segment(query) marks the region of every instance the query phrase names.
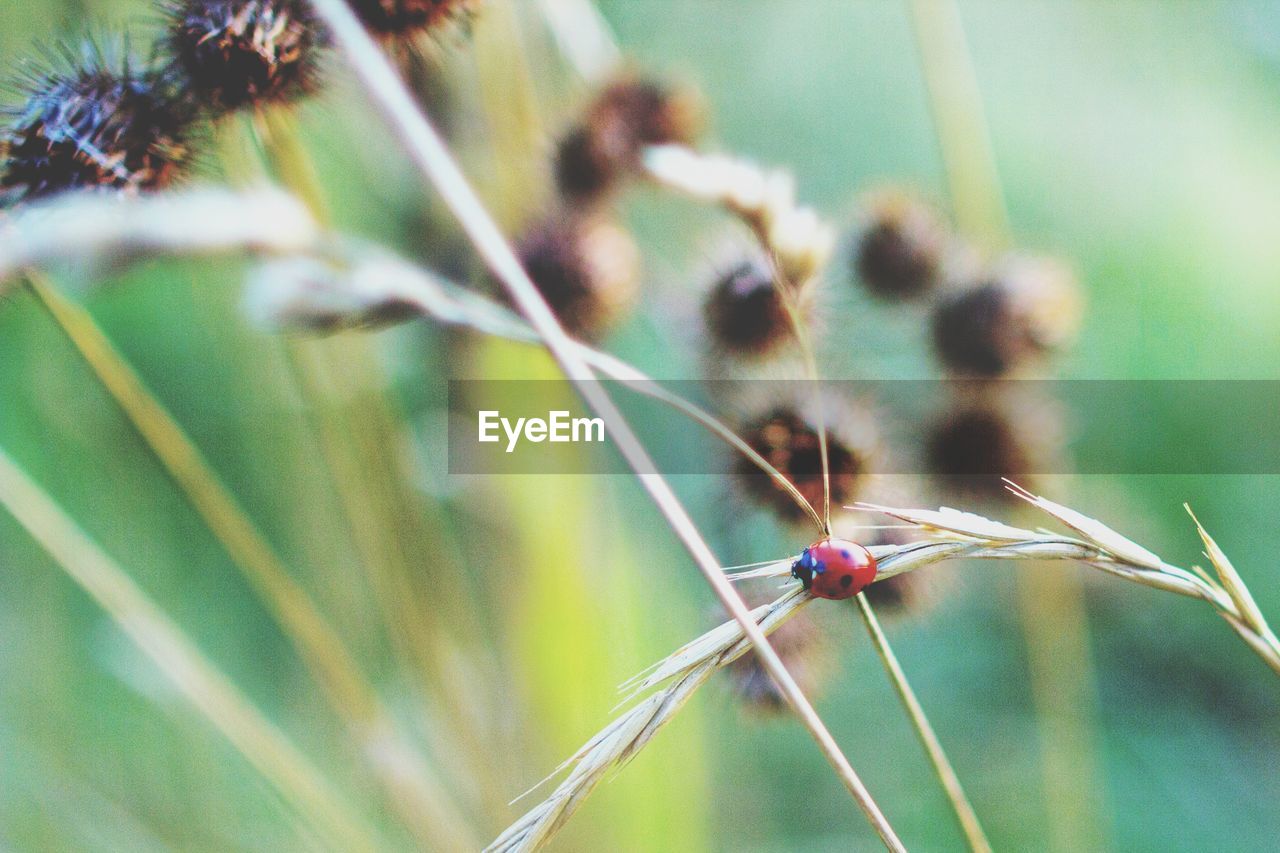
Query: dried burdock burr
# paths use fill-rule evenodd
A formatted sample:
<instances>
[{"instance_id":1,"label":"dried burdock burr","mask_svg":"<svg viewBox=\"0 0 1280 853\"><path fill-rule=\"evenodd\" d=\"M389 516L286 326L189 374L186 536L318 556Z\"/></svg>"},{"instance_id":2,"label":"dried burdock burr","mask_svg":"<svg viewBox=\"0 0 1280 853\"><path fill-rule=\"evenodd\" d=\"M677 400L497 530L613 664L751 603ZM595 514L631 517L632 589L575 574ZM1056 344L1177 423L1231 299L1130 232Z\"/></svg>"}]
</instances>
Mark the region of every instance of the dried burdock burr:
<instances>
[{"instance_id":1,"label":"dried burdock burr","mask_svg":"<svg viewBox=\"0 0 1280 853\"><path fill-rule=\"evenodd\" d=\"M817 418L813 403L807 400L799 404L773 403L761 414L746 421L738 433L749 445L793 484L810 505L821 510L824 496L823 470ZM831 501L833 506L848 504L857 499L861 485L871 469L876 451L876 437L867 415L845 401L829 396L822 403L827 432ZM741 458L736 461L736 476L747 496L788 522L803 522L809 517L787 491L747 459Z\"/></svg>"},{"instance_id":2,"label":"dried burdock burr","mask_svg":"<svg viewBox=\"0 0 1280 853\"><path fill-rule=\"evenodd\" d=\"M1031 483L1051 465L1060 439L1061 423L1056 405L1028 393L995 388L960 403L928 427L925 438L924 457L926 468L940 487L951 495L969 500L997 503L1012 500L1005 486L1005 478L1020 483Z\"/></svg>"},{"instance_id":3,"label":"dried burdock burr","mask_svg":"<svg viewBox=\"0 0 1280 853\"><path fill-rule=\"evenodd\" d=\"M563 197L571 202L588 203L602 199L623 180L639 172L641 152L645 146L664 144L690 144L697 138L702 126L701 108L698 98L690 90L673 88L654 81L628 75L606 86L587 109L581 121L564 136L558 145L555 162L556 183Z\"/></svg>"},{"instance_id":4,"label":"dried burdock burr","mask_svg":"<svg viewBox=\"0 0 1280 853\"><path fill-rule=\"evenodd\" d=\"M1051 259L1027 256L1012 256L984 276L943 296L935 307L931 326L935 352L947 370L962 376L996 377L1008 374L1038 356L1062 346L1077 332L1081 310L1081 297L1073 276L1062 264Z\"/></svg>"},{"instance_id":5,"label":"dried burdock burr","mask_svg":"<svg viewBox=\"0 0 1280 853\"><path fill-rule=\"evenodd\" d=\"M189 136L193 117L189 108L175 95L160 72L132 61L124 49L105 50L93 42L86 42L78 49L65 48L45 69L30 75L23 85L27 101L12 112L2 137L4 161L0 184L6 201L43 197L66 189L96 188L132 191L159 189L169 185L190 161Z\"/></svg>"},{"instance_id":6,"label":"dried burdock burr","mask_svg":"<svg viewBox=\"0 0 1280 853\"><path fill-rule=\"evenodd\" d=\"M947 231L938 215L924 203L898 192L885 192L869 198L850 239L850 270L872 295L887 300L908 300L920 297L934 287L940 278L949 239Z\"/></svg>"},{"instance_id":7,"label":"dried burdock burr","mask_svg":"<svg viewBox=\"0 0 1280 853\"><path fill-rule=\"evenodd\" d=\"M410 37L436 29L448 22L463 17L474 9L479 0L350 0L351 7L370 31L385 38Z\"/></svg>"},{"instance_id":8,"label":"dried burdock burr","mask_svg":"<svg viewBox=\"0 0 1280 853\"><path fill-rule=\"evenodd\" d=\"M600 340L634 302L638 285L639 252L628 233L610 222L594 217L557 214L532 229L517 245L518 255L528 274L564 327L571 335L590 341Z\"/></svg>"},{"instance_id":9,"label":"dried burdock burr","mask_svg":"<svg viewBox=\"0 0 1280 853\"><path fill-rule=\"evenodd\" d=\"M802 612L790 619L770 636L771 643L805 694L811 697L819 694L829 679L833 663L828 644L823 642L823 633L807 613ZM778 714L788 709L785 698L753 652L749 652L730 664L726 670L733 692L749 711L764 714Z\"/></svg>"},{"instance_id":10,"label":"dried burdock burr","mask_svg":"<svg viewBox=\"0 0 1280 853\"><path fill-rule=\"evenodd\" d=\"M323 28L306 0L177 0L168 4L167 47L189 97L214 115L248 106L292 102L315 89L320 54L325 38Z\"/></svg>"},{"instance_id":11,"label":"dried burdock burr","mask_svg":"<svg viewBox=\"0 0 1280 853\"><path fill-rule=\"evenodd\" d=\"M765 359L794 338L789 311L770 264L761 257L751 257L739 261L718 274L703 306L703 315L712 348L718 353L745 359Z\"/></svg>"}]
</instances>

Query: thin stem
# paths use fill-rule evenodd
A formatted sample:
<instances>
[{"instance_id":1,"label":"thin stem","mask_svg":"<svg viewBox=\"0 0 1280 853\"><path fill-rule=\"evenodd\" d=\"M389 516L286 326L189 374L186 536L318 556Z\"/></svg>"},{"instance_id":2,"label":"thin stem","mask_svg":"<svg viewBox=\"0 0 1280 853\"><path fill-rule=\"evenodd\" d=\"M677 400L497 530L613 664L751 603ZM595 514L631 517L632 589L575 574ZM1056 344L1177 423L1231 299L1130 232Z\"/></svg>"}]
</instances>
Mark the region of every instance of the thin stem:
<instances>
[{"instance_id":1,"label":"thin stem","mask_svg":"<svg viewBox=\"0 0 1280 853\"><path fill-rule=\"evenodd\" d=\"M33 270L28 276L29 288L65 337L74 346L103 387L116 402L267 607L358 744L361 753L406 821L424 839L435 843L466 844L470 835L446 794L397 727L338 634L317 607L175 419L144 385L141 379L84 309L62 296L42 274ZM388 742L395 744L404 766L394 768L384 760Z\"/></svg>"},{"instance_id":2,"label":"thin stem","mask_svg":"<svg viewBox=\"0 0 1280 853\"><path fill-rule=\"evenodd\" d=\"M981 92L970 56L958 8L953 0L908 0L911 22L928 94L930 107L941 152L957 224L970 233L980 234L999 245L1008 241L1010 226L985 114Z\"/></svg>"},{"instance_id":3,"label":"thin stem","mask_svg":"<svg viewBox=\"0 0 1280 853\"><path fill-rule=\"evenodd\" d=\"M622 55L610 29L592 0L540 0L539 4L546 22L561 53L570 63L577 74L588 83L597 83L621 65Z\"/></svg>"},{"instance_id":4,"label":"thin stem","mask_svg":"<svg viewBox=\"0 0 1280 853\"><path fill-rule=\"evenodd\" d=\"M823 509L820 528L825 536L831 536L831 487L829 445L825 408L819 380L819 373L814 349L798 303L798 290L793 288L784 291L784 305L805 365L806 372L812 385L812 404L815 415L815 428L818 435L823 484Z\"/></svg>"},{"instance_id":5,"label":"thin stem","mask_svg":"<svg viewBox=\"0 0 1280 853\"><path fill-rule=\"evenodd\" d=\"M404 480L396 457L388 451L398 440L394 404L381 385L379 365L367 339L336 337L309 344L287 342L283 352L298 391L303 398L328 469L329 480L341 504L350 537L365 566L390 640L401 657L416 664L422 686L433 690L462 730L456 735L468 749L477 772L488 772L482 741L456 691L438 688L448 680L441 666L442 653L438 620L424 618L415 596L411 594L413 571L407 549L420 542L434 547L417 523L422 514L408 509L404 495L388 482ZM278 107L255 109L246 122L266 162L285 187L301 198L319 223L332 228L333 211L313 157L302 140L296 112ZM363 420L359 428L350 419L354 411ZM462 614L465 610L455 602L451 612ZM415 821L422 809L412 809Z\"/></svg>"},{"instance_id":6,"label":"thin stem","mask_svg":"<svg viewBox=\"0 0 1280 853\"><path fill-rule=\"evenodd\" d=\"M791 481L731 429L712 415L691 402L657 384L654 380L620 359L579 342L576 347L584 361L600 373L616 380L632 390L665 404L699 424L745 457L788 493L799 507L804 510L820 531L828 530L821 517L811 504Z\"/></svg>"},{"instance_id":7,"label":"thin stem","mask_svg":"<svg viewBox=\"0 0 1280 853\"><path fill-rule=\"evenodd\" d=\"M373 851L380 848L370 830L353 814L320 773L268 719L199 650L181 630L130 578L4 451L0 449L0 501L66 574L98 603L118 625L188 699L318 832L322 833L336 848Z\"/></svg>"},{"instance_id":8,"label":"thin stem","mask_svg":"<svg viewBox=\"0 0 1280 853\"><path fill-rule=\"evenodd\" d=\"M342 0L311 0L315 8L418 168L443 197L489 268L501 282L590 408L602 419L629 466L692 557L713 590L757 650L760 659L888 848L905 851L900 840L825 726L764 635L670 486L659 473L625 419L576 350L438 136L385 56Z\"/></svg>"},{"instance_id":9,"label":"thin stem","mask_svg":"<svg viewBox=\"0 0 1280 853\"><path fill-rule=\"evenodd\" d=\"M991 847L975 812L947 755L895 655L865 594L860 592L856 597L858 608L881 661L918 735L932 765L943 786L971 850L977 853L990 853Z\"/></svg>"}]
</instances>

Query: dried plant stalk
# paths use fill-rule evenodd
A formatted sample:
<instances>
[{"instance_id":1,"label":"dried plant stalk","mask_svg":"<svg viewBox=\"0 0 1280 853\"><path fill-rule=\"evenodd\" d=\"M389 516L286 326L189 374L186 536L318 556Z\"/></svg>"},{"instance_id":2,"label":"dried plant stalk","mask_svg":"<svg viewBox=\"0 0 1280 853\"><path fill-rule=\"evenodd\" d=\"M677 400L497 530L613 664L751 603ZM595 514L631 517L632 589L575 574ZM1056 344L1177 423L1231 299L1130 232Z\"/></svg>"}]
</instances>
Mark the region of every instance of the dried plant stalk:
<instances>
[{"instance_id":1,"label":"dried plant stalk","mask_svg":"<svg viewBox=\"0 0 1280 853\"><path fill-rule=\"evenodd\" d=\"M656 473L649 455L606 391L595 383L592 368L583 360L449 152L443 142L385 56L345 3L340 0L309 0L331 31L335 42L423 176L440 193L489 269L496 275L590 409L602 419L617 448L728 613L732 615L756 649L761 662L844 785L889 849L905 849L874 799L759 627L753 622L745 603L724 577L718 560L664 477Z\"/></svg>"},{"instance_id":2,"label":"dried plant stalk","mask_svg":"<svg viewBox=\"0 0 1280 853\"><path fill-rule=\"evenodd\" d=\"M281 252L304 251L316 245L321 232L307 208L287 193L267 188L240 192L208 188L129 198L112 195L68 193L30 206L0 221L0 292L8 281L22 274L26 269L65 260L80 262L115 261L141 254L200 254L243 250Z\"/></svg>"},{"instance_id":3,"label":"dried plant stalk","mask_svg":"<svg viewBox=\"0 0 1280 853\"><path fill-rule=\"evenodd\" d=\"M442 785L362 672L343 640L253 522L176 419L153 394L86 311L63 295L41 273L28 273L32 291L136 429L258 595L352 735L360 753L411 830L425 843L449 846L465 846L472 836Z\"/></svg>"},{"instance_id":4,"label":"dried plant stalk","mask_svg":"<svg viewBox=\"0 0 1280 853\"><path fill-rule=\"evenodd\" d=\"M376 837L291 741L263 715L130 578L4 451L0 449L0 501L66 574L100 605L130 640L145 653L196 709L241 753L326 842L338 849L374 851L380 847Z\"/></svg>"}]
</instances>

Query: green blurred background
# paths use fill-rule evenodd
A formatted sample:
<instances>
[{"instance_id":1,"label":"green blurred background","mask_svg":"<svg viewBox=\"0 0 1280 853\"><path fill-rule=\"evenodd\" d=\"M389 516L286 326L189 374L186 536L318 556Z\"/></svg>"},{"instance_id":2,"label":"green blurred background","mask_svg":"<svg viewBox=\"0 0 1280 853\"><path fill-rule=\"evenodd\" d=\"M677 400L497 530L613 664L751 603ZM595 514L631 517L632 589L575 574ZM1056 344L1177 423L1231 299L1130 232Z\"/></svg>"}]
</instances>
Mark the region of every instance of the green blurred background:
<instances>
[{"instance_id":1,"label":"green blurred background","mask_svg":"<svg viewBox=\"0 0 1280 853\"><path fill-rule=\"evenodd\" d=\"M473 842L486 842L535 799L505 806L607 722L619 682L717 621L712 596L636 485L624 478L450 478L445 474L442 403L446 378L553 376L521 350L417 326L315 342L282 342L248 326L239 307L240 263L149 262L84 298L94 317L195 441L341 634L410 739L417 743ZM961 2L1016 244L1069 258L1088 290L1087 323L1059 372L1070 378L1276 378L1280 342L1280 9L1268 2L1007 2ZM998 849L1269 849L1280 835L1280 683L1205 606L1072 569L977 564L926 569L952 576L935 608L894 621L887 630ZM318 844L296 815L6 514L0 517L0 844L17 850L296 849ZM315 765L389 850L419 844L387 806L341 723L249 585L107 394L25 290L0 301L0 441ZM714 146L795 171L801 199L846 222L861 191L905 183L946 207L946 183L905 4L883 0L601 0L620 43L641 67L696 83L708 101ZM595 793L554 844L563 850L874 849L874 838L798 724L747 714L717 679L631 765ZM527 0L490 0L471 30L438 44L448 132L487 199L512 231L544 201L549 145L584 97ZM300 124L337 223L463 278L478 267L435 197L421 185L335 61L326 93L302 109ZM1280 614L1275 548L1280 477L1093 476L1047 478L1040 491L1107 521L1177 564L1199 560L1198 542L1180 503L1189 501L1244 575L1265 613ZM838 665L817 707L911 849L956 849L963 841L851 609L831 606L816 614ZM727 225L721 216L646 189L628 195L625 211L646 255L644 307L606 345L659 377L696 376L696 288ZM874 310L837 274L822 363L830 377L932 376L922 315L913 309ZM1088 621L1058 660L1085 661L1070 695L1036 694L1016 575L1043 570L1078 577ZM0 5L0 52L10 73L33 55L32 47L99 20L146 44L156 15L145 1L63 2ZM726 564L774 558L806 544L757 513L742 515L727 483L682 477L677 486ZM668 411L642 407L646 435L690 436ZM1216 443L1275 423L1241 423L1223 411ZM1142 444L1146 412L1117 441ZM213 149L201 169L213 180L223 171Z\"/></svg>"}]
</instances>

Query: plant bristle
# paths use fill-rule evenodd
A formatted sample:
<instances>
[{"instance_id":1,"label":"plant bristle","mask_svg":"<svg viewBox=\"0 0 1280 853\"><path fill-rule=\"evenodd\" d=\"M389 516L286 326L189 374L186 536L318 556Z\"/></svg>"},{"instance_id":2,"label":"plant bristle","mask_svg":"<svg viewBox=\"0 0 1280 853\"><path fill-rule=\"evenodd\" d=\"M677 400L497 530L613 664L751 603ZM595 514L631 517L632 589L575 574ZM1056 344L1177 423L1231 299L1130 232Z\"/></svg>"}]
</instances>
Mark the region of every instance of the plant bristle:
<instances>
[{"instance_id":1,"label":"plant bristle","mask_svg":"<svg viewBox=\"0 0 1280 853\"><path fill-rule=\"evenodd\" d=\"M67 189L100 188L130 191L165 188L180 174L191 158L187 142L193 118L155 69L138 69L125 57L113 59L88 41L78 53L64 49L60 68L34 73L26 82L26 102L14 112L3 134L5 158L0 184L7 202L44 197Z\"/></svg>"},{"instance_id":2,"label":"plant bristle","mask_svg":"<svg viewBox=\"0 0 1280 853\"><path fill-rule=\"evenodd\" d=\"M199 105L216 113L252 105L293 101L313 91L316 81L319 53L325 40L322 27L306 0L184 0L171 5L167 42L177 71L190 95Z\"/></svg>"}]
</instances>

